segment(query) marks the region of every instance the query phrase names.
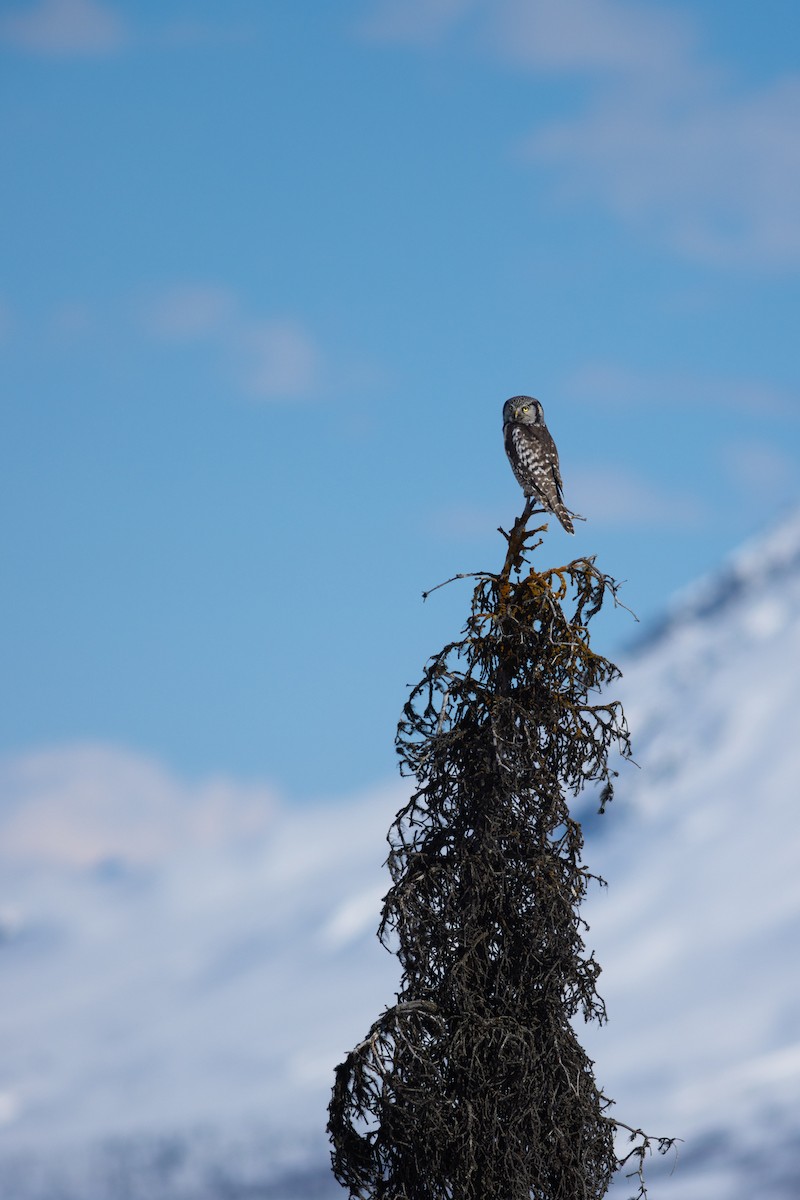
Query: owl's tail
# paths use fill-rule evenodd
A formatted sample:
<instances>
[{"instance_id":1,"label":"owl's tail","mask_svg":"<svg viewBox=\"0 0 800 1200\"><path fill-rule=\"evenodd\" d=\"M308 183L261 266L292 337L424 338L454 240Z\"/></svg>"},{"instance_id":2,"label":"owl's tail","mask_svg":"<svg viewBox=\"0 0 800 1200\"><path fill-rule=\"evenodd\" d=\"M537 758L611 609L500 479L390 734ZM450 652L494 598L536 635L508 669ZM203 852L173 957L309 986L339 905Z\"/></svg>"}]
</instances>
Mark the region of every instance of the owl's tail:
<instances>
[{"instance_id":1,"label":"owl's tail","mask_svg":"<svg viewBox=\"0 0 800 1200\"><path fill-rule=\"evenodd\" d=\"M573 517L578 520L586 520L581 515L569 512L559 497L551 503L538 495L527 494L525 508L521 519L526 520L535 513L551 513L555 515L565 530L570 534L574 534ZM537 500L541 507L536 507Z\"/></svg>"},{"instance_id":2,"label":"owl's tail","mask_svg":"<svg viewBox=\"0 0 800 1200\"><path fill-rule=\"evenodd\" d=\"M574 527L572 519L572 515L560 501L553 507L553 511L559 520L564 529L570 534L574 534Z\"/></svg>"}]
</instances>

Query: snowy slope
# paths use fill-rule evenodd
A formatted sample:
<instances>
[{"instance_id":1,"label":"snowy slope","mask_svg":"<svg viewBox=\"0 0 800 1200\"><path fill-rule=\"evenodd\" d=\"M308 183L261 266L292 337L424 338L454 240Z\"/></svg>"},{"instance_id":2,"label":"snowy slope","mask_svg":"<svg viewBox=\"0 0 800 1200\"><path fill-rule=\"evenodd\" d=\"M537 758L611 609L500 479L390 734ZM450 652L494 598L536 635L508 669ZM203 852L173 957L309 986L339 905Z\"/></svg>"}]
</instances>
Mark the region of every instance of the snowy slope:
<instances>
[{"instance_id":1,"label":"snowy slope","mask_svg":"<svg viewBox=\"0 0 800 1200\"><path fill-rule=\"evenodd\" d=\"M108 747L72 746L29 754L0 767L0 1196L18 1200L163 1200L331 1194L323 1130L332 1067L393 997L397 966L373 938L386 877L384 832L406 791L400 783L339 803L303 809L287 806L266 789L223 780L187 784L135 755ZM678 601L662 626L627 662L621 687L641 769L625 768L610 812L588 822L587 865L610 882L588 903L589 939L601 963L610 1024L584 1033L601 1081L624 1121L685 1139L673 1175L652 1174L652 1200L800 1196L800 869L798 667L800 663L800 515L741 553L718 574Z\"/></svg>"},{"instance_id":2,"label":"snowy slope","mask_svg":"<svg viewBox=\"0 0 800 1200\"><path fill-rule=\"evenodd\" d=\"M611 1017L609 1027L589 1039L602 1081L619 1103L619 1115L653 1130L685 1137L676 1172L657 1189L660 1197L800 1196L800 863L800 518L794 515L768 537L743 549L719 574L697 586L677 604L664 625L627 667L620 690L634 735L639 770L625 778L619 792L622 829L604 825L605 835L587 848L591 863L611 884L589 906L590 938L605 969L601 984Z\"/></svg>"},{"instance_id":3,"label":"snowy slope","mask_svg":"<svg viewBox=\"0 0 800 1200\"><path fill-rule=\"evenodd\" d=\"M360 1033L361 1022L392 993L396 964L373 938L383 890L384 833L405 792L400 785L350 800L343 811L332 805L309 811L281 807L270 794L219 783L192 790L145 761L108 748L80 747L34 755L5 765L0 843L12 852L3 864L0 909L4 919L0 1004L0 1196L6 1197L3 1162L18 1195L49 1195L44 1183L30 1184L32 1153L43 1180L66 1173L77 1181L65 1195L79 1196L100 1171L86 1145L103 1142L101 1158L137 1162L142 1196L154 1197L151 1156L159 1157L164 1134L192 1161L184 1172L194 1188L198 1174L215 1178L220 1162L253 1160L241 1180L283 1170L298 1157L324 1163L325 1104L332 1066Z\"/></svg>"}]
</instances>

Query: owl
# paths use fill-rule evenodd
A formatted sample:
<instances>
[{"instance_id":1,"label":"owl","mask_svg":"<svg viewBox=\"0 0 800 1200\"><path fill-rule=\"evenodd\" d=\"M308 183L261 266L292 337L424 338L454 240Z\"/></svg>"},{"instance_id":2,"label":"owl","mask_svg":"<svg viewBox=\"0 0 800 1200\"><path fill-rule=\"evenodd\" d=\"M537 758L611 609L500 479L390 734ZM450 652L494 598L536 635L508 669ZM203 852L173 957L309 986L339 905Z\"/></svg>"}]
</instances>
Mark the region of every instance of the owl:
<instances>
[{"instance_id":1,"label":"owl","mask_svg":"<svg viewBox=\"0 0 800 1200\"><path fill-rule=\"evenodd\" d=\"M575 533L571 517L562 500L562 484L557 451L553 440L545 424L542 404L535 397L517 396L506 400L503 410L503 427L505 450L514 473L527 498L531 498L557 517L567 533Z\"/></svg>"}]
</instances>

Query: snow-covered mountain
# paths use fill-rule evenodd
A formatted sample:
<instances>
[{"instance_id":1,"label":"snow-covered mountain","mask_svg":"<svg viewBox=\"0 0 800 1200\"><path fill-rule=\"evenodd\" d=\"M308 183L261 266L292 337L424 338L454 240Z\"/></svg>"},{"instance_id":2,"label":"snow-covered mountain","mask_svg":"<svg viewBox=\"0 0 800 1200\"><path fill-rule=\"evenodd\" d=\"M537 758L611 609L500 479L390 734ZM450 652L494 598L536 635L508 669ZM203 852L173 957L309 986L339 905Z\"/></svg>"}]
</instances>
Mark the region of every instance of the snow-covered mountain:
<instances>
[{"instance_id":1,"label":"snow-covered mountain","mask_svg":"<svg viewBox=\"0 0 800 1200\"><path fill-rule=\"evenodd\" d=\"M652 1187L654 1197L709 1198L800 1197L800 709L800 514L795 514L769 535L742 548L721 570L680 597L663 623L626 665L620 689L641 767L620 780L618 812L609 814L604 836L587 847L587 858L610 885L589 904L590 939L605 970L600 984L610 1012L609 1026L586 1039L600 1075L622 1118L684 1139L673 1174Z\"/></svg>"},{"instance_id":2,"label":"snow-covered mountain","mask_svg":"<svg viewBox=\"0 0 800 1200\"><path fill-rule=\"evenodd\" d=\"M0 1196L13 1200L192 1200L342 1196L326 1170L325 1111L333 1067L394 995L397 965L373 937L386 878L384 833L407 791L401 782L337 803L302 808L285 804L267 789L223 780L186 783L133 753L89 744L38 751L0 763ZM625 767L608 814L588 820L587 865L610 883L586 907L610 1021L583 1031L600 1080L625 1122L684 1139L677 1161L651 1164L651 1200L776 1200L800 1195L800 684L800 513L678 600L659 629L628 658L619 692L625 704L640 769Z\"/></svg>"}]
</instances>

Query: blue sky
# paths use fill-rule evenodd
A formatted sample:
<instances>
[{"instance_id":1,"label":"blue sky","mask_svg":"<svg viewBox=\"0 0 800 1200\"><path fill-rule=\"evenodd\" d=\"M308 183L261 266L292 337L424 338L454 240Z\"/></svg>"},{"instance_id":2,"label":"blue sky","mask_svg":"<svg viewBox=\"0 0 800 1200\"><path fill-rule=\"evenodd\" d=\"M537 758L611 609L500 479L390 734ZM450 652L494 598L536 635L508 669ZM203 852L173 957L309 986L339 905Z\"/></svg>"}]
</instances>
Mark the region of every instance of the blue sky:
<instances>
[{"instance_id":1,"label":"blue sky","mask_svg":"<svg viewBox=\"0 0 800 1200\"><path fill-rule=\"evenodd\" d=\"M646 622L683 586L799 500L800 13L794 3L626 3L616 0L344 0L334 3L6 0L0 9L0 394L2 408L0 750L8 754L72 742L113 743L155 757L187 776L221 773L269 780L291 797L337 796L392 773L394 723L426 657L457 631L469 600L466 584L439 591L423 606L420 592L456 572L495 567L522 497L503 455L499 420L504 398L523 391L539 396L560 450L567 502L588 518L571 540L552 522L541 562L589 552L626 584L624 597ZM598 648L615 654L635 632L624 613L598 627Z\"/></svg>"}]
</instances>

